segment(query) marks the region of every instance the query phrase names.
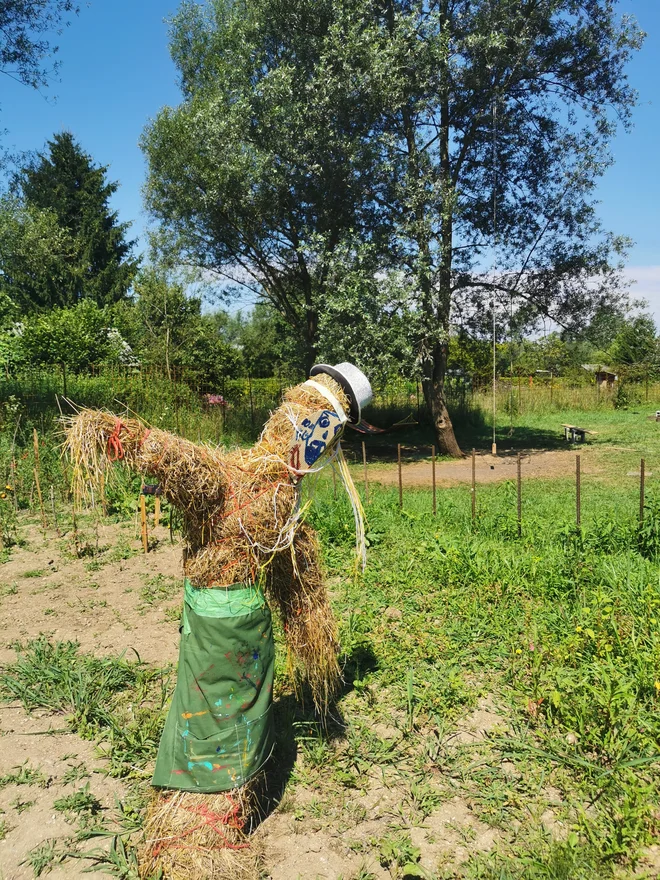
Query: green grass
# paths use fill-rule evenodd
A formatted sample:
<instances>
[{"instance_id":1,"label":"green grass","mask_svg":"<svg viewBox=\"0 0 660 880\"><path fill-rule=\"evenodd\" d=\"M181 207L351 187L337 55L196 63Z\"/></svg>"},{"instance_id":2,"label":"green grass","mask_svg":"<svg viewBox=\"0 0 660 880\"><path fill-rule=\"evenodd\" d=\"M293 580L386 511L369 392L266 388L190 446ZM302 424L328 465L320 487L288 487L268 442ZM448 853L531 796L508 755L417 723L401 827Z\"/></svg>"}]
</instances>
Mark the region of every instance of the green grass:
<instances>
[{"instance_id":1,"label":"green grass","mask_svg":"<svg viewBox=\"0 0 660 880\"><path fill-rule=\"evenodd\" d=\"M62 797L54 801L53 807L56 811L64 813L68 821L82 820L83 824L87 824L91 819L99 813L101 809L101 805L99 801L89 790L89 782L82 789L74 793Z\"/></svg>"},{"instance_id":2,"label":"green grass","mask_svg":"<svg viewBox=\"0 0 660 880\"><path fill-rule=\"evenodd\" d=\"M24 645L17 645L18 659L0 672L0 693L8 700L19 699L27 710L41 708L65 714L70 728L84 738L98 741L110 760L109 773L119 776L140 775L140 769L155 753L164 719L163 707L167 696L167 678L160 672L124 658L99 658L79 653L77 644L71 642L51 643L43 636Z\"/></svg>"},{"instance_id":3,"label":"green grass","mask_svg":"<svg viewBox=\"0 0 660 880\"><path fill-rule=\"evenodd\" d=\"M399 511L397 491L374 491L367 513L370 554L366 572L354 579L345 578L352 565L350 510L343 499L331 505L329 484L321 488L313 519L322 536L329 573L344 578L344 595L338 600L348 688L344 711L352 728L347 746L329 743L321 761L305 757L310 770L304 783L321 785L330 765L352 770L359 786L371 766L383 766L389 754L414 782L439 774L434 797L466 796L481 820L497 828L503 840L496 854L472 857L458 877L608 877L618 863L634 864L638 851L655 836L660 782L660 578L658 531L660 507L653 491L646 510L646 531L639 531L636 483L603 479L585 486L583 529L573 526L574 486L570 480L526 482L522 541L516 538L515 487L507 484L480 487L478 522L472 527L468 489L441 490L437 518L431 516L430 492L406 491L403 511ZM487 694L503 712L503 729L471 749L450 747L446 741L448 730ZM542 810L545 785L560 790L565 823L575 838L554 842L529 823L530 811ZM398 741L383 741L368 731L373 722L386 722L398 731ZM499 768L504 761L513 762L520 775L505 779ZM618 431L626 424L620 416L610 420ZM392 607L402 612L400 619L383 613ZM511 822L520 823L520 830L511 834Z\"/></svg>"},{"instance_id":4,"label":"green grass","mask_svg":"<svg viewBox=\"0 0 660 880\"><path fill-rule=\"evenodd\" d=\"M40 768L32 768L27 761L15 768L7 774L0 776L0 789L8 785L35 785L44 788L48 785L48 779L45 777Z\"/></svg>"}]
</instances>

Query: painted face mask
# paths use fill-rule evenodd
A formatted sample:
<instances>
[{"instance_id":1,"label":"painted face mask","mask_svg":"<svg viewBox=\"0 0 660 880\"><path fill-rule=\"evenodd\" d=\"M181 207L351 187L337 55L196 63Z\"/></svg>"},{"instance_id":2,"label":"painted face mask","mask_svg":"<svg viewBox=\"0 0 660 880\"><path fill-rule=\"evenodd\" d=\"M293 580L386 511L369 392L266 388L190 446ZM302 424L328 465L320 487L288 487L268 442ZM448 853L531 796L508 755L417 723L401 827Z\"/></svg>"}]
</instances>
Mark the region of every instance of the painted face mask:
<instances>
[{"instance_id":1,"label":"painted face mask","mask_svg":"<svg viewBox=\"0 0 660 880\"><path fill-rule=\"evenodd\" d=\"M337 443L343 433L347 418L340 404L328 390L311 379L309 383L321 391L328 400L329 406L306 416L295 426L293 439L289 451L288 463L293 470L301 475L313 469L323 454L331 450Z\"/></svg>"}]
</instances>

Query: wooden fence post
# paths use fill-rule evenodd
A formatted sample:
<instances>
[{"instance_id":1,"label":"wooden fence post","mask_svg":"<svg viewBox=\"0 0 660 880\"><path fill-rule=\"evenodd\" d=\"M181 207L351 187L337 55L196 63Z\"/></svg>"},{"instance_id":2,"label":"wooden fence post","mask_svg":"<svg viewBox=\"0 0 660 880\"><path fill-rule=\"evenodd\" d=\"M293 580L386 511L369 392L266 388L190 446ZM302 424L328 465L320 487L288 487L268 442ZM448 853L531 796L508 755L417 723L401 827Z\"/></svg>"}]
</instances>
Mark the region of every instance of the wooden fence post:
<instances>
[{"instance_id":1,"label":"wooden fence post","mask_svg":"<svg viewBox=\"0 0 660 880\"><path fill-rule=\"evenodd\" d=\"M578 528L581 526L581 479L580 456L579 453L576 457L576 524Z\"/></svg>"},{"instance_id":2,"label":"wooden fence post","mask_svg":"<svg viewBox=\"0 0 660 880\"><path fill-rule=\"evenodd\" d=\"M148 554L148 535L147 526L146 507L145 496L140 493L140 508L141 530L141 535L144 554Z\"/></svg>"},{"instance_id":3,"label":"wooden fence post","mask_svg":"<svg viewBox=\"0 0 660 880\"><path fill-rule=\"evenodd\" d=\"M105 491L105 475L102 471L100 478L100 488L99 486L102 513L105 518L107 515L107 501Z\"/></svg>"},{"instance_id":4,"label":"wooden fence post","mask_svg":"<svg viewBox=\"0 0 660 880\"><path fill-rule=\"evenodd\" d=\"M521 456L518 452L517 461L517 528L518 538L522 538L522 503L521 480Z\"/></svg>"},{"instance_id":5,"label":"wooden fence post","mask_svg":"<svg viewBox=\"0 0 660 880\"><path fill-rule=\"evenodd\" d=\"M433 516L437 516L436 491L436 453L435 444L432 447L432 488L433 510Z\"/></svg>"},{"instance_id":6,"label":"wooden fence post","mask_svg":"<svg viewBox=\"0 0 660 880\"><path fill-rule=\"evenodd\" d=\"M50 486L50 498L51 508L53 519L54 524L58 537L60 537L61 533L59 528L56 510L54 492L54 488L52 484Z\"/></svg>"},{"instance_id":7,"label":"wooden fence post","mask_svg":"<svg viewBox=\"0 0 660 880\"><path fill-rule=\"evenodd\" d=\"M37 429L33 427L33 439L35 460L34 475L36 488L40 506L42 526L46 530L47 524L43 499L40 485L39 472L39 443Z\"/></svg>"},{"instance_id":8,"label":"wooden fence post","mask_svg":"<svg viewBox=\"0 0 660 880\"><path fill-rule=\"evenodd\" d=\"M399 506L402 510L403 502L402 470L401 451L401 444L398 444L398 472L399 494Z\"/></svg>"},{"instance_id":9,"label":"wooden fence post","mask_svg":"<svg viewBox=\"0 0 660 880\"><path fill-rule=\"evenodd\" d=\"M366 446L364 441L362 441L362 450L364 473L365 504L369 504L369 495L368 476L367 467Z\"/></svg>"},{"instance_id":10,"label":"wooden fence post","mask_svg":"<svg viewBox=\"0 0 660 880\"><path fill-rule=\"evenodd\" d=\"M474 448L472 449L471 464L471 500L472 522L474 525L476 518L476 453Z\"/></svg>"}]
</instances>

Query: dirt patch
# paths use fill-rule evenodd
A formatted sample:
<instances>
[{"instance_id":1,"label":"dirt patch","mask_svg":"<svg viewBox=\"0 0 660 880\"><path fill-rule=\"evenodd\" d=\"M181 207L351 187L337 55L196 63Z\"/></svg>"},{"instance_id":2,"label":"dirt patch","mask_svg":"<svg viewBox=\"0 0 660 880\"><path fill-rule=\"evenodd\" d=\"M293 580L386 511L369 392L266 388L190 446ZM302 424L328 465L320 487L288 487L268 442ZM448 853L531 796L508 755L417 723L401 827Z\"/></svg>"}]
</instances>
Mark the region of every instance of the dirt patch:
<instances>
[{"instance_id":1,"label":"dirt patch","mask_svg":"<svg viewBox=\"0 0 660 880\"><path fill-rule=\"evenodd\" d=\"M554 451L527 451L521 454L522 478L570 478L575 472L575 449ZM517 473L517 454L494 455L478 453L475 457L475 482L481 484L515 480ZM436 462L436 482L439 487L448 487L472 482L472 463L469 457L461 460ZM404 486L428 487L432 486L432 465L430 461L402 464L402 481ZM394 465L368 465L368 481L385 485L398 485L398 467ZM584 474L600 473L600 469L593 460L593 451L585 447L576 447L581 456L581 469Z\"/></svg>"},{"instance_id":2,"label":"dirt patch","mask_svg":"<svg viewBox=\"0 0 660 880\"><path fill-rule=\"evenodd\" d=\"M58 537L51 528L45 534L36 522L24 520L19 527L26 546L13 548L8 562L0 566L0 664L15 660L14 644L45 635L56 641L78 641L82 651L98 655L139 654L142 660L160 666L177 661L181 596L181 545L171 544L166 529L158 530L156 550L144 556L131 524L102 524L98 535L99 553L79 559L72 552L70 535ZM439 805L425 818L411 806L411 776L396 767L375 767L360 776L356 789L332 784L333 761L315 777L306 767L304 755L299 754L284 802L255 831L254 848L264 853L265 875L274 880L356 877L368 873L379 880L392 876L381 863L381 848L402 833L419 850L422 869L433 872L464 861L474 849L489 850L497 839L497 832L480 822L466 801L456 797ZM98 819L107 827L115 827L115 798L124 800L131 795L129 787L104 775L105 764L93 745L68 731L65 717L41 713L27 714L18 703L3 706L0 715L0 778L9 776L26 766L40 774L37 784L10 782L0 786L0 864L1 880L27 880L35 875L29 859L42 848L53 853L48 876L56 880L106 875L99 871L82 874L92 864L82 859L63 858L78 827L54 803L89 786L89 792L98 802ZM495 706L485 699L456 728L454 743L476 743L505 722ZM371 731L385 740L400 738L392 718L371 722ZM92 848L110 845L102 839L83 844Z\"/></svg>"},{"instance_id":3,"label":"dirt patch","mask_svg":"<svg viewBox=\"0 0 660 880\"><path fill-rule=\"evenodd\" d=\"M97 556L71 558L70 536L59 538L34 526L24 526L21 531L26 540L26 546L14 548L9 561L0 567L2 642L0 646L0 663L9 662L15 657L11 645L44 634L56 641L72 640L80 643L81 650L98 654L138 653L143 661L163 665L176 660L178 647L178 624L176 609L181 601L182 587L181 546L170 544L167 529L159 529L156 538L160 541L155 551L145 555L135 550L138 546L131 526L109 524L99 527L99 546L109 548ZM129 558L118 558L117 548Z\"/></svg>"},{"instance_id":4,"label":"dirt patch","mask_svg":"<svg viewBox=\"0 0 660 880\"><path fill-rule=\"evenodd\" d=\"M35 772L37 778L30 784L10 783L0 786L0 818L4 823L6 836L0 843L0 867L3 880L27 880L36 876L29 855L40 848L47 850L51 845L55 854L50 876L54 880L89 877L90 873L82 873L91 864L84 860L69 860L58 866L57 859L66 849L65 841L75 833L78 818L57 809L55 803L86 788L100 805L95 818L101 821L115 809L115 799L123 797L125 790L121 783L104 775L104 763L95 752L94 745L62 729L66 726L62 717L39 714L28 716L19 705L4 706L0 718L0 779L16 774L22 769ZM97 841L87 848L99 848Z\"/></svg>"}]
</instances>

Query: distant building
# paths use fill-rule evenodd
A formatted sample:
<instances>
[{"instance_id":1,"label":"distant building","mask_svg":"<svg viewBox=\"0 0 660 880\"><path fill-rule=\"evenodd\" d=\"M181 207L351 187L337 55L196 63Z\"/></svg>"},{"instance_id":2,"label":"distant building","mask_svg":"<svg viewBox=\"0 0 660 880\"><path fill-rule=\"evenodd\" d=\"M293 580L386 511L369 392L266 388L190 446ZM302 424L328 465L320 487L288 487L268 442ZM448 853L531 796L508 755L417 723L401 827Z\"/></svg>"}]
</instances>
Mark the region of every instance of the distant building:
<instances>
[{"instance_id":1,"label":"distant building","mask_svg":"<svg viewBox=\"0 0 660 880\"><path fill-rule=\"evenodd\" d=\"M595 364L583 364L582 366L586 371L594 374L596 383L599 388L612 389L616 380L618 379L618 375L610 368L603 365Z\"/></svg>"}]
</instances>

